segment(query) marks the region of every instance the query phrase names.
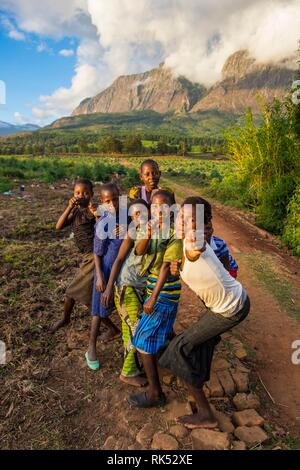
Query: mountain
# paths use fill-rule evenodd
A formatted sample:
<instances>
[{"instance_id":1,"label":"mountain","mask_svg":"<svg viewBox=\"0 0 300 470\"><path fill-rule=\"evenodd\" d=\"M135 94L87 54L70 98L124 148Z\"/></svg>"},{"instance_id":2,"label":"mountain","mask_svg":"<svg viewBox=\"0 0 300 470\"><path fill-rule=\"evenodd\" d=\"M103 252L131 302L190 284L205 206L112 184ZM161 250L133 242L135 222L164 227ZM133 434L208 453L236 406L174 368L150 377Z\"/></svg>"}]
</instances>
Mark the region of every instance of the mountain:
<instances>
[{"instance_id":1,"label":"mountain","mask_svg":"<svg viewBox=\"0 0 300 470\"><path fill-rule=\"evenodd\" d=\"M243 113L246 107L251 107L254 113L259 112L259 104L257 98L258 94L267 102L271 101L275 98L282 98L286 95L287 89L291 87L296 72L290 68L288 61L276 64L267 64L259 63L249 55L248 51L244 50L235 53L229 57L224 65L222 72L222 79L211 88L205 97L202 98L192 107L191 112L214 109L224 112L231 112L239 114Z\"/></svg>"},{"instance_id":2,"label":"mountain","mask_svg":"<svg viewBox=\"0 0 300 470\"><path fill-rule=\"evenodd\" d=\"M175 77L170 69L161 64L158 68L140 74L121 76L114 81L109 87L94 97L84 99L73 112L72 116L84 115L96 113L121 113L140 110L151 110L161 113L175 112L184 113L211 110L218 110L222 112L239 114L243 113L245 108L251 106L256 113L259 109L256 95L260 94L267 101L271 101L274 97L282 98L292 83L295 72L291 69L288 60L277 64L267 64L259 63L244 49L231 55L227 60L223 68L221 80L209 89L205 89L203 85L192 82L183 77Z\"/></svg>"},{"instance_id":3,"label":"mountain","mask_svg":"<svg viewBox=\"0 0 300 470\"><path fill-rule=\"evenodd\" d=\"M36 125L32 124L16 125L1 121L0 122L0 135L3 136L19 133L24 132L31 132L39 129L40 127Z\"/></svg>"},{"instance_id":4,"label":"mountain","mask_svg":"<svg viewBox=\"0 0 300 470\"><path fill-rule=\"evenodd\" d=\"M73 112L73 116L84 114L99 113L115 113L150 109L161 113L165 113L171 111L180 111L187 112L195 105L204 94L206 90L202 85L193 83L183 77L174 77L171 70L162 64L158 68L139 74L121 76L114 81L112 85L94 97L84 99Z\"/></svg>"}]
</instances>

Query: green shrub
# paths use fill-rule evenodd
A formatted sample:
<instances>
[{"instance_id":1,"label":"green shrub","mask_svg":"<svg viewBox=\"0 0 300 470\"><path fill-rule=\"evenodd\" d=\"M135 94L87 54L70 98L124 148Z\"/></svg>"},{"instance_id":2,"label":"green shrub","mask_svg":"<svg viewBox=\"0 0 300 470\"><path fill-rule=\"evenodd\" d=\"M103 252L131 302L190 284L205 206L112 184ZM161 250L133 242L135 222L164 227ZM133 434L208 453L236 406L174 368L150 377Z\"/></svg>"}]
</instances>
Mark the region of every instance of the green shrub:
<instances>
[{"instance_id":1,"label":"green shrub","mask_svg":"<svg viewBox=\"0 0 300 470\"><path fill-rule=\"evenodd\" d=\"M300 187L299 185L288 205L287 213L287 217L284 226L283 235L282 239L293 251L295 255L300 256Z\"/></svg>"},{"instance_id":2,"label":"green shrub","mask_svg":"<svg viewBox=\"0 0 300 470\"><path fill-rule=\"evenodd\" d=\"M293 177L289 175L283 175L275 181L272 186L266 187L263 195L261 195L257 211L258 216L256 223L269 231L280 235L283 233L284 225L291 196L294 192L296 183Z\"/></svg>"},{"instance_id":3,"label":"green shrub","mask_svg":"<svg viewBox=\"0 0 300 470\"><path fill-rule=\"evenodd\" d=\"M81 177L82 178L93 179L93 173L92 168L85 164L81 164L77 166L76 166L74 170L76 174L75 176Z\"/></svg>"},{"instance_id":4,"label":"green shrub","mask_svg":"<svg viewBox=\"0 0 300 470\"><path fill-rule=\"evenodd\" d=\"M13 185L10 179L8 178L0 177L0 192L5 192L11 190Z\"/></svg>"},{"instance_id":5,"label":"green shrub","mask_svg":"<svg viewBox=\"0 0 300 470\"><path fill-rule=\"evenodd\" d=\"M135 185L139 180L139 173L136 169L130 168L129 168L125 177L122 178L122 185L123 183L124 187L129 188Z\"/></svg>"}]
</instances>

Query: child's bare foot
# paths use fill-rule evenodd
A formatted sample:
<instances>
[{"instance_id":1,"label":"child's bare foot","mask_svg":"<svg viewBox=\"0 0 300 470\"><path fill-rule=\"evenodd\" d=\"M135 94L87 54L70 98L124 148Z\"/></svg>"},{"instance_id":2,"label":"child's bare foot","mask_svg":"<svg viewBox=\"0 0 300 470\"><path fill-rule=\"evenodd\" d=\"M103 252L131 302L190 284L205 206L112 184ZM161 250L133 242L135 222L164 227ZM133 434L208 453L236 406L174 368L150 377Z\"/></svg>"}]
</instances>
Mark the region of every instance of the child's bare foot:
<instances>
[{"instance_id":1,"label":"child's bare foot","mask_svg":"<svg viewBox=\"0 0 300 470\"><path fill-rule=\"evenodd\" d=\"M128 385L134 386L139 388L144 387L148 384L147 378L140 375L132 377L128 377L122 374L120 374L119 379L122 382Z\"/></svg>"},{"instance_id":2,"label":"child's bare foot","mask_svg":"<svg viewBox=\"0 0 300 470\"><path fill-rule=\"evenodd\" d=\"M191 415L187 415L179 417L176 420L177 423L182 425L189 429L205 428L212 429L217 427L218 423L212 414L209 414L198 413Z\"/></svg>"},{"instance_id":3,"label":"child's bare foot","mask_svg":"<svg viewBox=\"0 0 300 470\"><path fill-rule=\"evenodd\" d=\"M69 324L70 323L70 319L61 319L49 328L48 332L51 334L53 334L61 328Z\"/></svg>"},{"instance_id":4,"label":"child's bare foot","mask_svg":"<svg viewBox=\"0 0 300 470\"><path fill-rule=\"evenodd\" d=\"M99 339L100 342L107 343L115 340L120 338L121 334L120 330L116 329L109 329L100 335L98 339Z\"/></svg>"}]
</instances>

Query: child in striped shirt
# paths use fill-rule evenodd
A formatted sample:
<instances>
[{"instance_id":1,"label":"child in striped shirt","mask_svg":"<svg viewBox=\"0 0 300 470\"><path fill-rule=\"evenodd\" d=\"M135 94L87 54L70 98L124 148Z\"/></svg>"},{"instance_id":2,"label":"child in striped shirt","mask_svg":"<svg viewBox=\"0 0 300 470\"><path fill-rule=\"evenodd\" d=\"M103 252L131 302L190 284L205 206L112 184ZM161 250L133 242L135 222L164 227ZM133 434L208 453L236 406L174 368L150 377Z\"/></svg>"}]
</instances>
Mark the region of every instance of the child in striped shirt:
<instances>
[{"instance_id":1,"label":"child in striped shirt","mask_svg":"<svg viewBox=\"0 0 300 470\"><path fill-rule=\"evenodd\" d=\"M164 233L164 219L161 212L166 211L165 216L169 215L169 209L174 203L174 194L164 190L158 190L152 198L152 218L148 225L148 232L145 239L140 240L134 249L137 256L143 255L143 266L141 274L147 274L147 297L143 307L143 312L132 342L136 349L140 352L146 375L150 386L147 391L129 397L128 402L133 406L146 408L163 405L166 399L160 384L156 362L158 353L165 345L172 335L180 297L181 285L179 276L170 276L170 262L182 259L182 240L175 237L175 231L173 227L168 230L168 234ZM154 237L154 223L158 226L161 237Z\"/></svg>"}]
</instances>

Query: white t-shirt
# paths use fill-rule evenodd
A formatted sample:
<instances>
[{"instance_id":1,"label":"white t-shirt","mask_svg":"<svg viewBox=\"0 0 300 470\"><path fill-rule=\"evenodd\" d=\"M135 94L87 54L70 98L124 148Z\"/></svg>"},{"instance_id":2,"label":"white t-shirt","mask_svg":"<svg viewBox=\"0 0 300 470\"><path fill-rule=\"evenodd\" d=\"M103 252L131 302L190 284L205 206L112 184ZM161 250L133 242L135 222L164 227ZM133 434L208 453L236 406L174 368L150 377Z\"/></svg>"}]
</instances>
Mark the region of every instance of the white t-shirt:
<instances>
[{"instance_id":1,"label":"white t-shirt","mask_svg":"<svg viewBox=\"0 0 300 470\"><path fill-rule=\"evenodd\" d=\"M195 292L209 309L215 313L221 314L226 317L230 317L236 314L243 306L247 295L241 284L229 274L215 254L212 248L206 242L206 249L196 261L192 262L187 259L185 252L185 240L184 242L184 252L185 260L183 270L181 273L182 280Z\"/></svg>"}]
</instances>

